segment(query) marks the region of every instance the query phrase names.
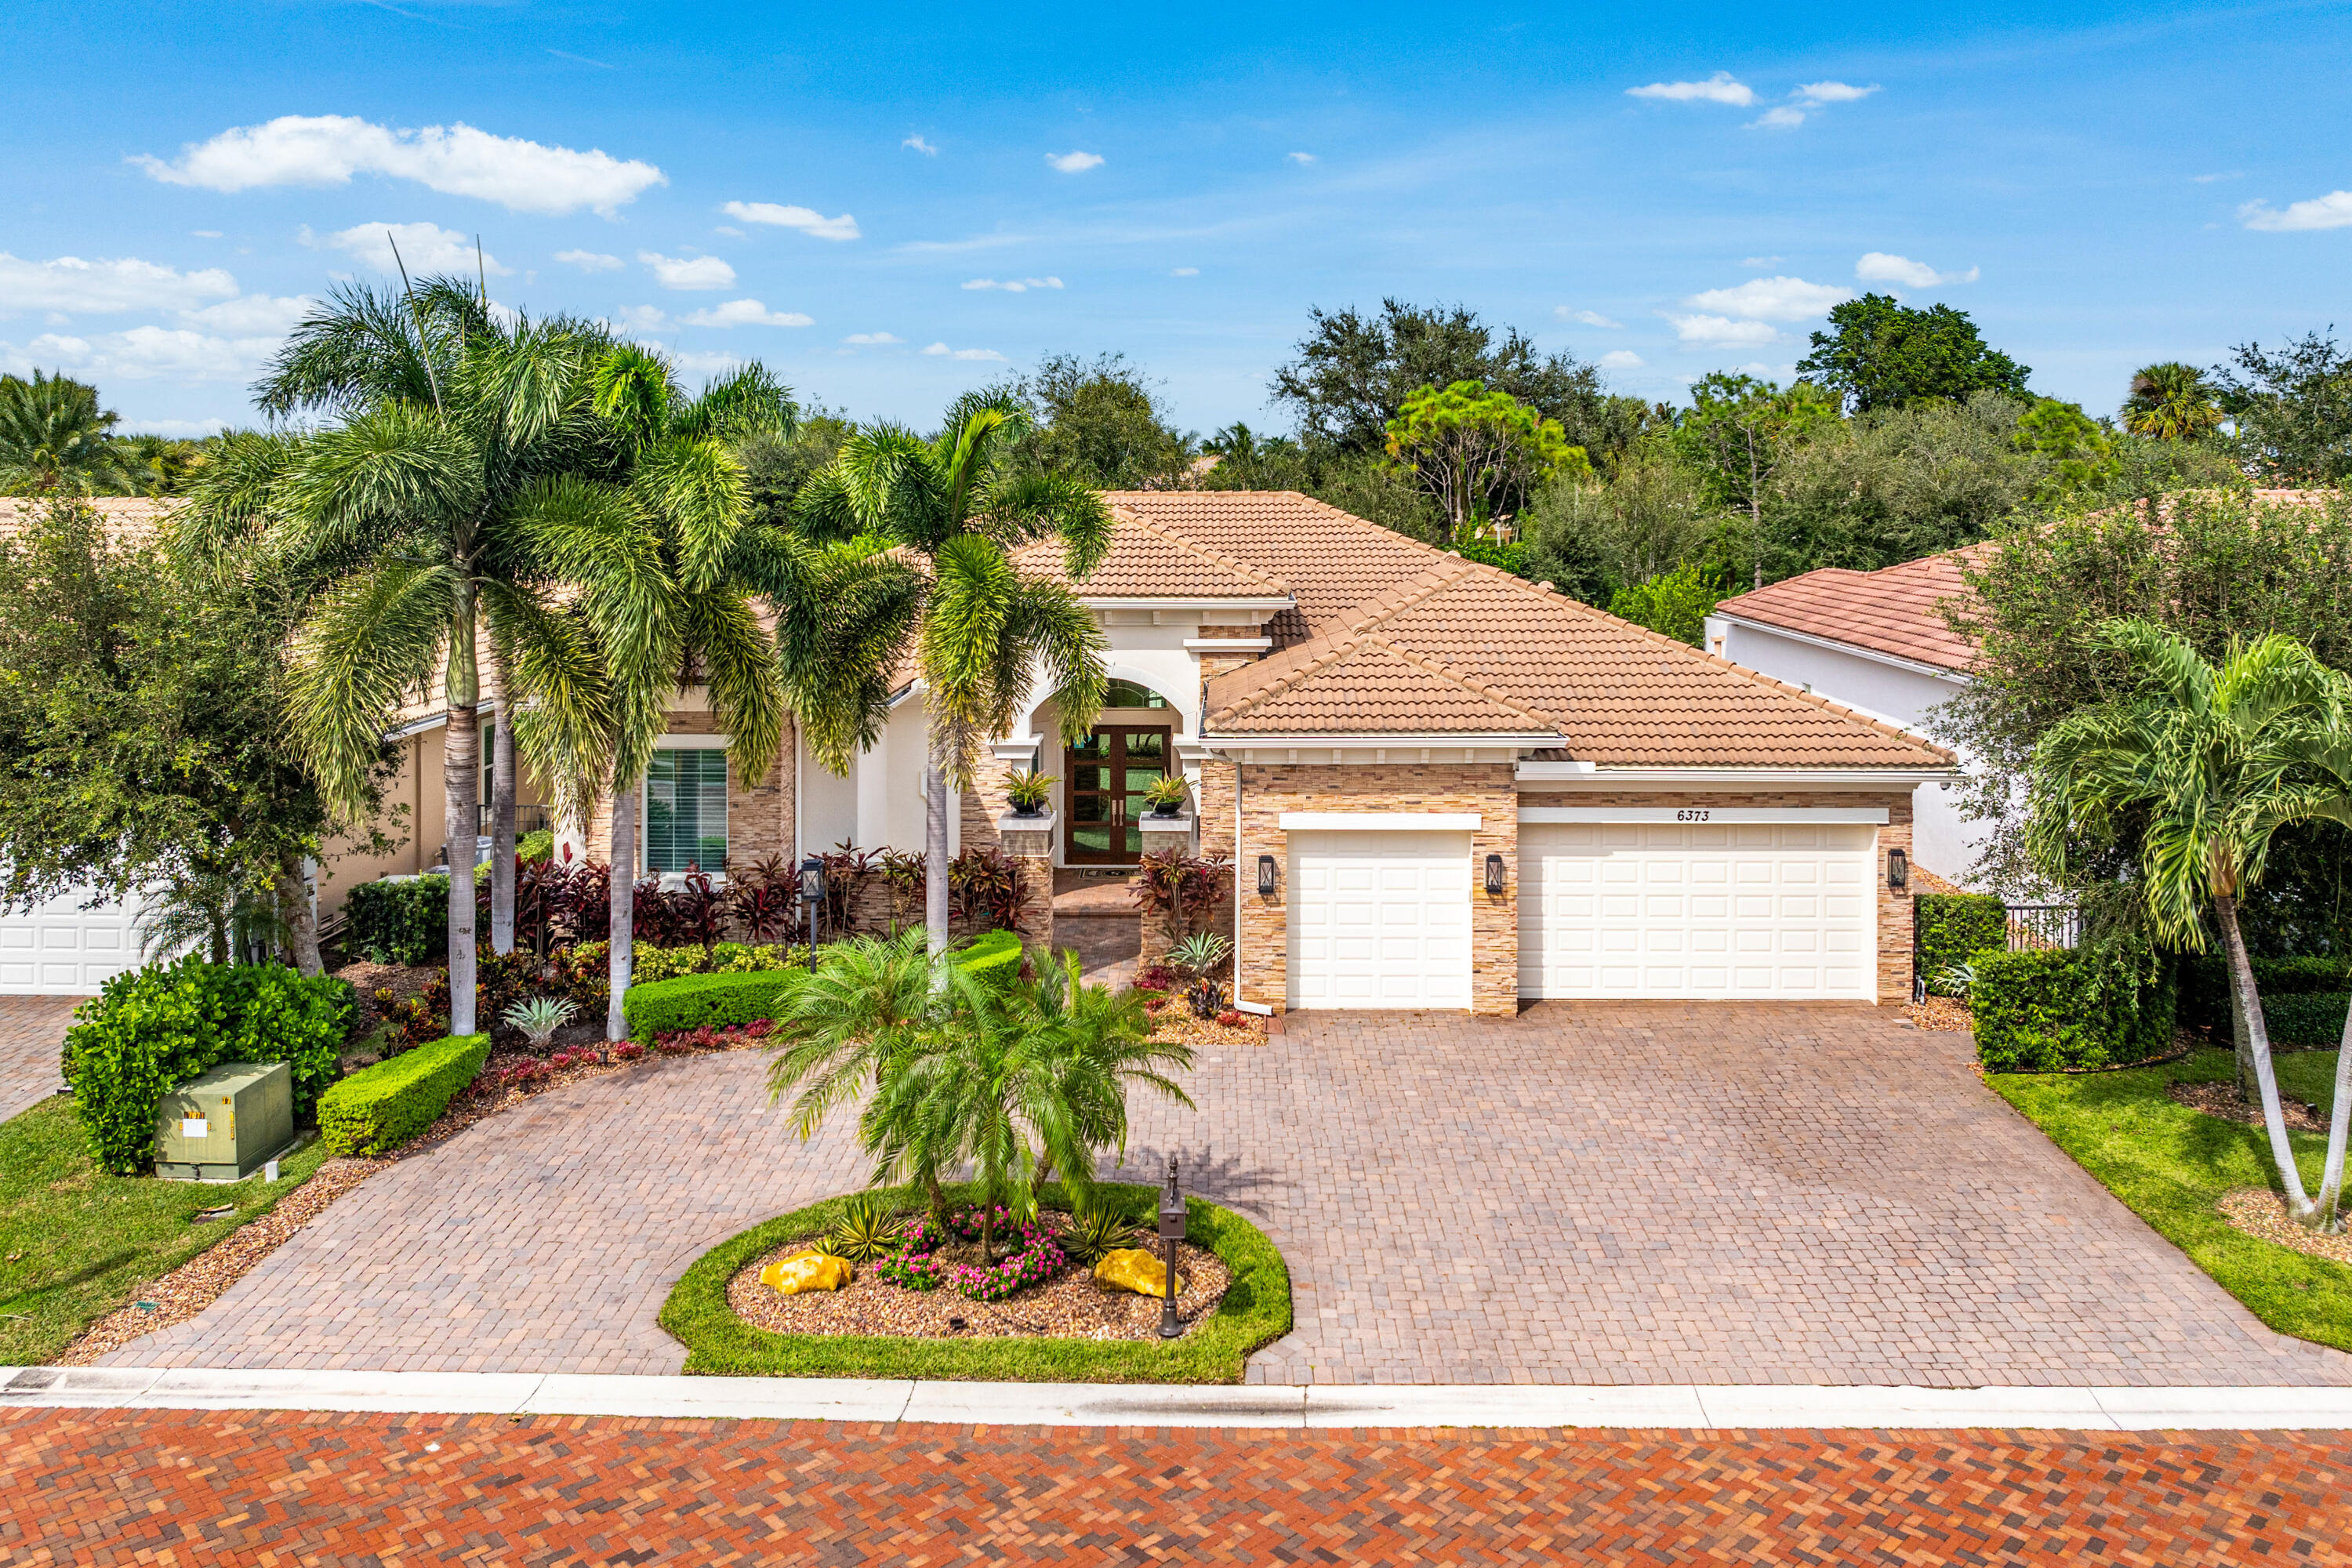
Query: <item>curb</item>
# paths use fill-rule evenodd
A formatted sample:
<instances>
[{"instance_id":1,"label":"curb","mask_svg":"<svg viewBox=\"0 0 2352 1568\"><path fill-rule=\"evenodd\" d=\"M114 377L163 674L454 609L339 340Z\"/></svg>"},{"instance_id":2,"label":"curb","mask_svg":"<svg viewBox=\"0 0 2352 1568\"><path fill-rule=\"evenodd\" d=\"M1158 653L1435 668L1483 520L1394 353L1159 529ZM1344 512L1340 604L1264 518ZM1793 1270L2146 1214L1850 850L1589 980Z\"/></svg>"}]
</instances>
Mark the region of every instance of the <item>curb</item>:
<instances>
[{"instance_id":1,"label":"curb","mask_svg":"<svg viewBox=\"0 0 2352 1568\"><path fill-rule=\"evenodd\" d=\"M2352 1430L2352 1387L1930 1387L1860 1385L1132 1385L826 1379L43 1366L0 1369L0 1407L170 1410L266 1410L843 1421L953 1425L1314 1429L1446 1427L1722 1429Z\"/></svg>"}]
</instances>

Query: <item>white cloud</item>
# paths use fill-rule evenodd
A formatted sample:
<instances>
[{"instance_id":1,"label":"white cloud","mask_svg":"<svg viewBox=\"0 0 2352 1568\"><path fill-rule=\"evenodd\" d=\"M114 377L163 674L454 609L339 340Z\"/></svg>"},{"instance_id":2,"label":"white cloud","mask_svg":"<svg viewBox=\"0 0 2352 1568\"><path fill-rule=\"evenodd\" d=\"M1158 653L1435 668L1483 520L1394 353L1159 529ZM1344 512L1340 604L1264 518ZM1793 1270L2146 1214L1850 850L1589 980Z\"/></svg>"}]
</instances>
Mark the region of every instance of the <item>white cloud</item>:
<instances>
[{"instance_id":1,"label":"white cloud","mask_svg":"<svg viewBox=\"0 0 2352 1568\"><path fill-rule=\"evenodd\" d=\"M2208 184L2244 177L2242 171L2233 171L2191 176L2192 183Z\"/></svg>"},{"instance_id":2,"label":"white cloud","mask_svg":"<svg viewBox=\"0 0 2352 1568\"><path fill-rule=\"evenodd\" d=\"M897 344L905 341L891 333L883 331L882 332L856 333L848 335L841 341L845 343L862 346Z\"/></svg>"},{"instance_id":3,"label":"white cloud","mask_svg":"<svg viewBox=\"0 0 2352 1568\"><path fill-rule=\"evenodd\" d=\"M17 370L35 368L65 369L85 379L105 382L150 380L241 382L250 380L281 342L276 335L228 339L191 330L142 326L92 339L53 333L40 335L20 349L12 344L0 344L0 365Z\"/></svg>"},{"instance_id":4,"label":"white cloud","mask_svg":"<svg viewBox=\"0 0 2352 1568\"><path fill-rule=\"evenodd\" d=\"M1870 252L1859 258L1854 275L1861 280L1894 283L1917 289L1927 289L1941 284L1976 282L1980 269L1972 267L1964 273L1940 273L1927 264L1890 253Z\"/></svg>"},{"instance_id":5,"label":"white cloud","mask_svg":"<svg viewBox=\"0 0 2352 1568\"><path fill-rule=\"evenodd\" d=\"M948 357L963 361L1005 362L1006 356L993 350L967 348L963 349L951 349L943 342L936 342L920 351L925 356Z\"/></svg>"},{"instance_id":6,"label":"white cloud","mask_svg":"<svg viewBox=\"0 0 2352 1568\"><path fill-rule=\"evenodd\" d=\"M665 350L676 368L680 371L707 378L732 373L748 363L742 356L727 351L706 351L670 353Z\"/></svg>"},{"instance_id":7,"label":"white cloud","mask_svg":"<svg viewBox=\"0 0 2352 1568\"><path fill-rule=\"evenodd\" d=\"M751 325L779 327L804 327L814 324L813 318L803 313L771 311L758 300L745 298L694 312L679 319L683 324L704 327L730 327Z\"/></svg>"},{"instance_id":8,"label":"white cloud","mask_svg":"<svg viewBox=\"0 0 2352 1568\"><path fill-rule=\"evenodd\" d=\"M919 133L905 138L900 144L904 148L913 150L927 156L936 156L940 151L937 146L929 143Z\"/></svg>"},{"instance_id":9,"label":"white cloud","mask_svg":"<svg viewBox=\"0 0 2352 1568\"><path fill-rule=\"evenodd\" d=\"M570 249L556 253L554 259L591 273L621 269L625 264L621 257L581 249Z\"/></svg>"},{"instance_id":10,"label":"white cloud","mask_svg":"<svg viewBox=\"0 0 2352 1568\"><path fill-rule=\"evenodd\" d=\"M1809 105L1856 101L1880 90L1879 85L1858 87L1832 80L1801 85L1796 94L1800 100Z\"/></svg>"},{"instance_id":11,"label":"white cloud","mask_svg":"<svg viewBox=\"0 0 2352 1568\"><path fill-rule=\"evenodd\" d=\"M1667 317L1677 331L1678 340L1684 343L1737 347L1759 346L1779 341L1779 333L1768 323L1759 321L1735 321L1720 315L1700 314Z\"/></svg>"},{"instance_id":12,"label":"white cloud","mask_svg":"<svg viewBox=\"0 0 2352 1568\"><path fill-rule=\"evenodd\" d=\"M1750 128L1759 128L1770 130L1790 130L1801 126L1805 121L1806 114L1803 109L1783 105L1773 107L1754 121L1749 122Z\"/></svg>"},{"instance_id":13,"label":"white cloud","mask_svg":"<svg viewBox=\"0 0 2352 1568\"><path fill-rule=\"evenodd\" d=\"M1088 152L1074 151L1058 154L1051 153L1045 154L1045 160L1054 169L1066 174L1081 173L1102 165L1106 161L1101 155Z\"/></svg>"},{"instance_id":14,"label":"white cloud","mask_svg":"<svg viewBox=\"0 0 2352 1568\"><path fill-rule=\"evenodd\" d=\"M1314 163L1318 161L1315 154L1304 152L1294 151L1286 155L1289 160L1303 166Z\"/></svg>"},{"instance_id":15,"label":"white cloud","mask_svg":"<svg viewBox=\"0 0 2352 1568\"><path fill-rule=\"evenodd\" d=\"M667 182L651 163L491 134L464 124L395 130L352 116L281 116L264 124L231 129L201 144L186 144L175 163L145 155L131 159L159 181L230 193L260 186L341 184L362 172L411 180L440 193L478 197L522 212L562 215L585 206L608 216L649 187Z\"/></svg>"},{"instance_id":16,"label":"white cloud","mask_svg":"<svg viewBox=\"0 0 2352 1568\"><path fill-rule=\"evenodd\" d=\"M1779 256L1755 256L1742 258L1739 265L1748 268L1761 268L1780 264L1784 258Z\"/></svg>"},{"instance_id":17,"label":"white cloud","mask_svg":"<svg viewBox=\"0 0 2352 1568\"><path fill-rule=\"evenodd\" d=\"M275 298L257 294L224 301L198 310L183 310L180 314L183 324L235 337L283 336L320 302L310 296Z\"/></svg>"},{"instance_id":18,"label":"white cloud","mask_svg":"<svg viewBox=\"0 0 2352 1568\"><path fill-rule=\"evenodd\" d=\"M1555 315L1560 320L1573 321L1596 328L1614 330L1622 329L1622 324L1591 310L1572 310L1564 305L1555 308Z\"/></svg>"},{"instance_id":19,"label":"white cloud","mask_svg":"<svg viewBox=\"0 0 2352 1568\"><path fill-rule=\"evenodd\" d=\"M1188 278L1199 276L1200 270L1197 267L1180 267L1171 269L1169 275L1177 278Z\"/></svg>"},{"instance_id":20,"label":"white cloud","mask_svg":"<svg viewBox=\"0 0 2352 1568\"><path fill-rule=\"evenodd\" d=\"M1626 370L1643 367L1646 362L1638 354L1629 350L1615 350L1603 354L1598 362L1601 368L1612 370Z\"/></svg>"},{"instance_id":21,"label":"white cloud","mask_svg":"<svg viewBox=\"0 0 2352 1568\"><path fill-rule=\"evenodd\" d=\"M2282 209L2272 209L2263 199L2242 205L2239 215L2245 228L2272 232L2323 230L2352 226L2352 191L2337 190L2319 197L2295 202Z\"/></svg>"},{"instance_id":22,"label":"white cloud","mask_svg":"<svg viewBox=\"0 0 2352 1568\"><path fill-rule=\"evenodd\" d=\"M1705 291L1687 298L1683 303L1697 310L1774 321L1799 321L1823 314L1832 306L1853 298L1853 291L1842 286L1811 283L1796 277L1779 276L1754 279L1735 287Z\"/></svg>"},{"instance_id":23,"label":"white cloud","mask_svg":"<svg viewBox=\"0 0 2352 1568\"><path fill-rule=\"evenodd\" d=\"M960 286L966 290L995 290L1018 293L1037 289L1060 290L1066 286L1058 277L1048 276L1000 280L984 278L967 280Z\"/></svg>"},{"instance_id":24,"label":"white cloud","mask_svg":"<svg viewBox=\"0 0 2352 1568\"><path fill-rule=\"evenodd\" d=\"M219 434L229 428L228 421L216 417L196 420L171 419L141 419L126 416L120 431L127 435L152 435L173 438L200 438Z\"/></svg>"},{"instance_id":25,"label":"white cloud","mask_svg":"<svg viewBox=\"0 0 2352 1568\"><path fill-rule=\"evenodd\" d=\"M718 257L672 258L652 251L641 251L636 258L653 270L657 279L664 287L680 290L719 289L731 287L737 279L733 268Z\"/></svg>"},{"instance_id":26,"label":"white cloud","mask_svg":"<svg viewBox=\"0 0 2352 1568\"><path fill-rule=\"evenodd\" d=\"M1704 100L1741 107L1752 105L1755 101L1754 91L1727 71L1719 70L1704 81L1658 82L1626 89L1627 95L1643 99L1680 101Z\"/></svg>"},{"instance_id":27,"label":"white cloud","mask_svg":"<svg viewBox=\"0 0 2352 1568\"><path fill-rule=\"evenodd\" d=\"M0 315L28 308L68 312L103 312L193 307L202 300L236 296L238 287L229 272L216 268L183 273L168 266L129 258L92 260L66 256L47 261L24 260L0 250Z\"/></svg>"},{"instance_id":28,"label":"white cloud","mask_svg":"<svg viewBox=\"0 0 2352 1568\"><path fill-rule=\"evenodd\" d=\"M630 331L642 334L659 332L667 329L672 323L667 314L658 307L647 305L625 306L613 312L608 319L613 324Z\"/></svg>"},{"instance_id":29,"label":"white cloud","mask_svg":"<svg viewBox=\"0 0 2352 1568\"><path fill-rule=\"evenodd\" d=\"M217 239L223 237L223 231L205 229L190 230L192 237L211 239Z\"/></svg>"},{"instance_id":30,"label":"white cloud","mask_svg":"<svg viewBox=\"0 0 2352 1568\"><path fill-rule=\"evenodd\" d=\"M322 244L362 259L385 274L396 274L404 263L411 279L432 272L476 273L477 238L425 222L406 224L362 224L319 238L305 226L299 235L302 243L315 247ZM479 269L488 275L507 276L512 270L484 251L479 258Z\"/></svg>"},{"instance_id":31,"label":"white cloud","mask_svg":"<svg viewBox=\"0 0 2352 1568\"><path fill-rule=\"evenodd\" d=\"M713 232L732 237L745 237L745 231L729 226L714 226Z\"/></svg>"},{"instance_id":32,"label":"white cloud","mask_svg":"<svg viewBox=\"0 0 2352 1568\"><path fill-rule=\"evenodd\" d=\"M730 216L745 222L792 228L819 238L834 241L856 240L863 237L853 216L845 214L828 219L814 209L797 205L730 201L720 209Z\"/></svg>"}]
</instances>

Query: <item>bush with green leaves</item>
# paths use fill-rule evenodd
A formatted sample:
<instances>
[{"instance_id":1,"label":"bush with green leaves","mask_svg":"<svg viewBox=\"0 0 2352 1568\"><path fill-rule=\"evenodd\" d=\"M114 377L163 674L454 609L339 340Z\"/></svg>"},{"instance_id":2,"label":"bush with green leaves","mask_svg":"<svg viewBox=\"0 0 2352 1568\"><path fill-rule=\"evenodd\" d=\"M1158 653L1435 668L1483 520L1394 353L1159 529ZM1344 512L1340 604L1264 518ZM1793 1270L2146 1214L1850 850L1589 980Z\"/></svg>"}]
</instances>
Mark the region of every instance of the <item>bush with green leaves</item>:
<instances>
[{"instance_id":1,"label":"bush with green leaves","mask_svg":"<svg viewBox=\"0 0 2352 1568\"><path fill-rule=\"evenodd\" d=\"M64 1045L61 1072L72 1089L92 1156L106 1171L129 1175L151 1169L154 1159L155 1107L163 1095L223 1062L288 1062L297 1121L306 1121L334 1077L356 1002L350 984L331 976L304 977L285 966L218 964L188 957L117 975L105 983L100 998L80 1007Z\"/></svg>"},{"instance_id":2,"label":"bush with green leaves","mask_svg":"<svg viewBox=\"0 0 2352 1568\"><path fill-rule=\"evenodd\" d=\"M2170 1044L2178 996L2169 958L2154 958L2126 942L2105 946L1982 952L1973 959L1969 1003L1979 1061L1989 1073L2046 1072L2131 1064L2162 1054Z\"/></svg>"},{"instance_id":3,"label":"bush with green leaves","mask_svg":"<svg viewBox=\"0 0 2352 1568\"><path fill-rule=\"evenodd\" d=\"M547 862L552 859L554 845L554 835L551 829L542 828L519 836L516 847L516 854L519 863L527 864Z\"/></svg>"},{"instance_id":4,"label":"bush with green leaves","mask_svg":"<svg viewBox=\"0 0 2352 1568\"><path fill-rule=\"evenodd\" d=\"M868 1196L851 1200L834 1226L824 1237L824 1249L829 1254L855 1263L865 1263L879 1258L903 1244L907 1228L905 1219L878 1199Z\"/></svg>"},{"instance_id":5,"label":"bush with green leaves","mask_svg":"<svg viewBox=\"0 0 2352 1568\"><path fill-rule=\"evenodd\" d=\"M1111 1251L1135 1246L1145 1230L1135 1215L1099 1201L1081 1201L1063 1229L1062 1245L1068 1256L1081 1264L1091 1265Z\"/></svg>"},{"instance_id":6,"label":"bush with green leaves","mask_svg":"<svg viewBox=\"0 0 2352 1568\"><path fill-rule=\"evenodd\" d=\"M1951 996L1963 994L1951 988L1948 976L1982 952L2007 949L2007 915L2002 899L1992 895L1967 894L1946 895L1922 894L1914 900L1919 972L1930 994Z\"/></svg>"},{"instance_id":7,"label":"bush with green leaves","mask_svg":"<svg viewBox=\"0 0 2352 1568\"><path fill-rule=\"evenodd\" d=\"M2252 958L2250 963L2267 1021L2275 1016L2274 1002L2290 996L2309 995L2352 990L2352 957L2328 956ZM2218 952L2192 955L2183 963L2181 1021L2192 1026L2225 1032L2231 1029L2230 990L2225 962Z\"/></svg>"},{"instance_id":8,"label":"bush with green leaves","mask_svg":"<svg viewBox=\"0 0 2352 1568\"><path fill-rule=\"evenodd\" d=\"M345 897L347 948L373 963L415 966L446 962L449 883L446 875L381 879L354 886Z\"/></svg>"},{"instance_id":9,"label":"bush with green leaves","mask_svg":"<svg viewBox=\"0 0 2352 1568\"><path fill-rule=\"evenodd\" d=\"M633 984L624 996L624 1011L632 1040L649 1044L659 1035L707 1026L720 1027L777 1018L807 973L796 968L761 972L691 974L653 983Z\"/></svg>"},{"instance_id":10,"label":"bush with green leaves","mask_svg":"<svg viewBox=\"0 0 2352 1568\"><path fill-rule=\"evenodd\" d=\"M394 1151L428 1129L450 1101L478 1078L488 1059L490 1042L487 1033L466 1037L447 1037L364 1069L335 1084L318 1103L321 1138L331 1153L340 1156L380 1154Z\"/></svg>"},{"instance_id":11,"label":"bush with green leaves","mask_svg":"<svg viewBox=\"0 0 2352 1568\"><path fill-rule=\"evenodd\" d=\"M2352 992L2294 993L2263 998L2264 1018L2273 1045L2280 1047L2325 1048L2339 1047L2345 1037L2347 1011L2352 1011Z\"/></svg>"},{"instance_id":12,"label":"bush with green leaves","mask_svg":"<svg viewBox=\"0 0 2352 1568\"><path fill-rule=\"evenodd\" d=\"M1025 948L1019 932L1000 928L982 934L951 954L952 960L962 972L993 984L1003 984L1017 980Z\"/></svg>"}]
</instances>

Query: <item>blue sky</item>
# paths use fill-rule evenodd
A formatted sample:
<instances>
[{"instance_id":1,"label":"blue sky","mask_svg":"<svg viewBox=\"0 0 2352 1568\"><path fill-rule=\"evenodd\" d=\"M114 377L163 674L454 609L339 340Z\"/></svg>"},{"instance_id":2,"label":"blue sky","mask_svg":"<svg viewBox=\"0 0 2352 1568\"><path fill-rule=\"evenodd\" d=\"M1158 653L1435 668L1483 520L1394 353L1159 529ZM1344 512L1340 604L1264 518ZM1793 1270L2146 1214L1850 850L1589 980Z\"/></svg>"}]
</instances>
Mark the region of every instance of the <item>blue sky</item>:
<instances>
[{"instance_id":1,"label":"blue sky","mask_svg":"<svg viewBox=\"0 0 2352 1568\"><path fill-rule=\"evenodd\" d=\"M1603 365L1614 389L1669 399L1704 371L1742 365L1785 376L1831 301L1870 287L1965 308L2043 391L2110 412L2133 366L2160 357L2213 363L2237 342L2278 340L2335 321L2352 256L2352 141L2343 111L2352 34L2347 5L2143 8L2116 19L2060 26L2049 5L1599 8L1559 6L974 8L386 3L13 6L0 28L16 91L0 179L0 369L63 368L98 382L131 426L182 432L254 419L245 387L293 317L341 277L381 277L387 226L405 235L412 266L488 256L501 303L604 316L677 353L691 379L729 360L761 358L803 395L859 416L928 421L954 393L1053 352L1122 351L1157 378L1183 424L1280 426L1265 387L1317 306L1454 300Z\"/></svg>"}]
</instances>

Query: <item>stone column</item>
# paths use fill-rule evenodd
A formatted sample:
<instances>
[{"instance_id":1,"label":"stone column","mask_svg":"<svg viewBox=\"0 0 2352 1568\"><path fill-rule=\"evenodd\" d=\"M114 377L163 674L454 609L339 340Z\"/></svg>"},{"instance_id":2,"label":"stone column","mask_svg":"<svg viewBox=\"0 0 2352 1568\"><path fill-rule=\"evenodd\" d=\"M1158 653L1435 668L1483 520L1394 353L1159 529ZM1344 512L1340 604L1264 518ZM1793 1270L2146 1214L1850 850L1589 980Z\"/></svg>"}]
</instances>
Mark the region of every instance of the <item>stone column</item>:
<instances>
[{"instance_id":1,"label":"stone column","mask_svg":"<svg viewBox=\"0 0 2352 1568\"><path fill-rule=\"evenodd\" d=\"M1161 817L1147 812L1136 820L1141 831L1142 853L1154 856L1175 850L1195 854L1195 818L1189 811ZM1160 962L1169 950L1184 935L1172 910L1147 910L1141 915L1138 963L1139 970ZM1187 910L1188 922L1197 928L1210 910Z\"/></svg>"},{"instance_id":2,"label":"stone column","mask_svg":"<svg viewBox=\"0 0 2352 1568\"><path fill-rule=\"evenodd\" d=\"M1032 954L1041 959L1051 956L1054 936L1052 855L1059 815L1050 811L1036 816L1020 816L1008 812L997 816L990 826L1002 851L1014 861L1026 899L1023 906L1024 947Z\"/></svg>"}]
</instances>

